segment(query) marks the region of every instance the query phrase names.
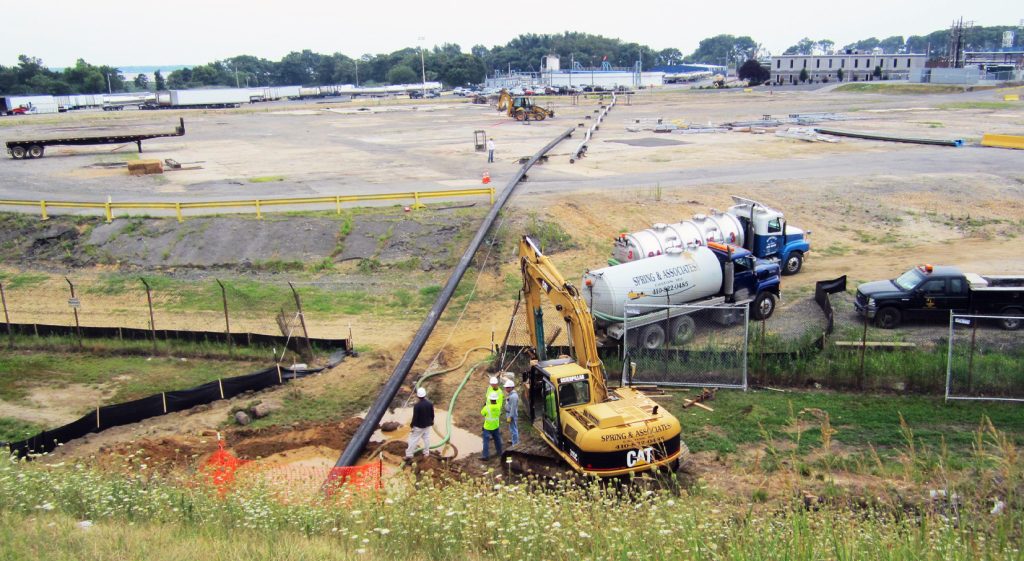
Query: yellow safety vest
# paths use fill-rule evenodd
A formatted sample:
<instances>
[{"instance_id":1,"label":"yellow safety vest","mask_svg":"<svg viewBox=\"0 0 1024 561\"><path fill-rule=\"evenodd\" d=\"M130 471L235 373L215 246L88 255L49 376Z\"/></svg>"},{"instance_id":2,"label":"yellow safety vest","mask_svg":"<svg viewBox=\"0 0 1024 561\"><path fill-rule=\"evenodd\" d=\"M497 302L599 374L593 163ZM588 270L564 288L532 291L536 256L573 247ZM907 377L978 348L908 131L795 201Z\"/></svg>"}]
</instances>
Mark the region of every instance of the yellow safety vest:
<instances>
[{"instance_id":1,"label":"yellow safety vest","mask_svg":"<svg viewBox=\"0 0 1024 561\"><path fill-rule=\"evenodd\" d=\"M501 409L501 405L488 403L481 409L481 414L484 418L484 430L495 430L499 428Z\"/></svg>"}]
</instances>

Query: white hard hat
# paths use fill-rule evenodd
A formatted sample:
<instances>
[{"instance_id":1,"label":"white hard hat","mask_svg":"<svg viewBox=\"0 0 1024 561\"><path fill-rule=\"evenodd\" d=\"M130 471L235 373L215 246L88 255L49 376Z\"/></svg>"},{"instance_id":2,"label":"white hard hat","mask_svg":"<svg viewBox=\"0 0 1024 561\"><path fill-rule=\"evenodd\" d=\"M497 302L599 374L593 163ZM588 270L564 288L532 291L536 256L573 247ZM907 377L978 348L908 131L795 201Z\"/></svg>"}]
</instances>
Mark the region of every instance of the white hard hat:
<instances>
[{"instance_id":1,"label":"white hard hat","mask_svg":"<svg viewBox=\"0 0 1024 561\"><path fill-rule=\"evenodd\" d=\"M494 385L498 384L498 378L496 377L491 377L489 380L489 384Z\"/></svg>"},{"instance_id":2,"label":"white hard hat","mask_svg":"<svg viewBox=\"0 0 1024 561\"><path fill-rule=\"evenodd\" d=\"M417 397L421 398L425 398L426 396L426 392L425 388L421 387L417 389L416 393Z\"/></svg>"},{"instance_id":3,"label":"white hard hat","mask_svg":"<svg viewBox=\"0 0 1024 561\"><path fill-rule=\"evenodd\" d=\"M504 384L504 387L507 388L513 388L516 386L515 385L514 381L510 380L506 380Z\"/></svg>"}]
</instances>

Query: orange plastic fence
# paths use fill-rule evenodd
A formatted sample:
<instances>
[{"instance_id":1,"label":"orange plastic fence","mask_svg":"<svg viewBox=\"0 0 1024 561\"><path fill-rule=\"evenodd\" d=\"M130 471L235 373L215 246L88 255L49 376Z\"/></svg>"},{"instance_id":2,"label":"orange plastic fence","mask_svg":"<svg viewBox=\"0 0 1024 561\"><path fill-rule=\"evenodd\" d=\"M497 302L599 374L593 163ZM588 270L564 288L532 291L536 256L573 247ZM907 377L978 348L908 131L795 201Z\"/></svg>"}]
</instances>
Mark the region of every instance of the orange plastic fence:
<instances>
[{"instance_id":1,"label":"orange plastic fence","mask_svg":"<svg viewBox=\"0 0 1024 561\"><path fill-rule=\"evenodd\" d=\"M204 470L208 475L212 484L216 487L220 496L223 497L235 479L235 474L239 467L248 462L245 460L241 460L224 449L224 441L218 441L218 450L207 459L204 466Z\"/></svg>"},{"instance_id":2,"label":"orange plastic fence","mask_svg":"<svg viewBox=\"0 0 1024 561\"><path fill-rule=\"evenodd\" d=\"M343 467L335 467L331 469L324 484L324 491L327 496L331 495L343 486L349 486L361 490L382 489L383 464L382 459L376 462L357 466Z\"/></svg>"}]
</instances>

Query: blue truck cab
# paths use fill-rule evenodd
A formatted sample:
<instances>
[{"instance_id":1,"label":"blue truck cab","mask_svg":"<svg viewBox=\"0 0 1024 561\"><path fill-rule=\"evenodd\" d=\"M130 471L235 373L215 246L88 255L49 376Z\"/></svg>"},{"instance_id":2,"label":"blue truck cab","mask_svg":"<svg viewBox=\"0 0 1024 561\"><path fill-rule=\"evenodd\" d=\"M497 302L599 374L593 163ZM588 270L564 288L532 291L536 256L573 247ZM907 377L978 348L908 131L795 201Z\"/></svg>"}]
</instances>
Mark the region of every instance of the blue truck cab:
<instances>
[{"instance_id":1,"label":"blue truck cab","mask_svg":"<svg viewBox=\"0 0 1024 561\"><path fill-rule=\"evenodd\" d=\"M731 302L750 300L751 317L755 319L768 319L774 311L780 294L781 281L780 274L780 265L771 261L758 258L749 250L725 244L709 242L707 247L712 250L723 266L725 280L721 292ZM728 275L731 268L732 276Z\"/></svg>"},{"instance_id":2,"label":"blue truck cab","mask_svg":"<svg viewBox=\"0 0 1024 561\"><path fill-rule=\"evenodd\" d=\"M740 220L744 233L744 241L743 246L759 258L779 262L782 268L782 273L786 275L796 274L801 270L805 254L811 250L807 236L811 233L788 224L782 212L752 200L736 196L732 196L735 203L727 212Z\"/></svg>"}]
</instances>

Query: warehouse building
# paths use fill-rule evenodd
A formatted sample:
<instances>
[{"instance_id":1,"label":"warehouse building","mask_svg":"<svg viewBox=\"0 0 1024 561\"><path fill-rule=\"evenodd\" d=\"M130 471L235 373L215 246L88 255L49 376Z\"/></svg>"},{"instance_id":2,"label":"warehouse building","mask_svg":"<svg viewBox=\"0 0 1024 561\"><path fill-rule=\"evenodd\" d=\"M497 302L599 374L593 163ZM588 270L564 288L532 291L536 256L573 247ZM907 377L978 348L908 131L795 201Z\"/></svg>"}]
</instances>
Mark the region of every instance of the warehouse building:
<instances>
[{"instance_id":1,"label":"warehouse building","mask_svg":"<svg viewBox=\"0 0 1024 561\"><path fill-rule=\"evenodd\" d=\"M771 57L771 83L780 85L800 83L801 72L806 70L808 82L818 83L839 81L839 70L843 71L842 81L868 81L880 79L908 79L913 70L924 68L927 56L923 54L899 54L863 53L854 52L817 55L781 55ZM876 68L880 69L880 77L875 76Z\"/></svg>"}]
</instances>

